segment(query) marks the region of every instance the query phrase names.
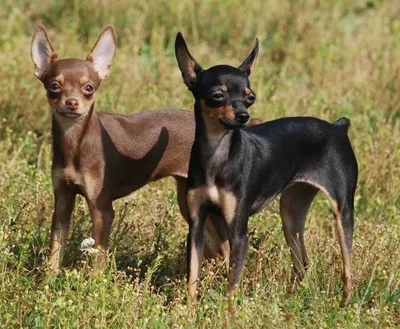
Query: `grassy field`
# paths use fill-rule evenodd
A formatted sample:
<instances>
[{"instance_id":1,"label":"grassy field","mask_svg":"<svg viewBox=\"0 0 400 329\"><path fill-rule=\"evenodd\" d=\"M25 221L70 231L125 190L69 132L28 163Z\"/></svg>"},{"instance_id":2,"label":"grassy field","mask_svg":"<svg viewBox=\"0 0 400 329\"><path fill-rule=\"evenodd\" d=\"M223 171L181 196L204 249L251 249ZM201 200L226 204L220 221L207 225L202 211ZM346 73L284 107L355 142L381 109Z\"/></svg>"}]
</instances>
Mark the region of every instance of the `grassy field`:
<instances>
[{"instance_id":1,"label":"grassy field","mask_svg":"<svg viewBox=\"0 0 400 329\"><path fill-rule=\"evenodd\" d=\"M224 0L114 1L0 0L0 328L368 328L400 328L400 4L398 0L276 1ZM208 262L204 267L197 309L187 305L185 287L185 239L187 227L179 213L173 181L168 179L154 183L115 203L116 217L113 228L109 260L104 271L97 276L91 274L86 256L79 251L80 242L90 234L90 220L85 202L81 197L74 212L72 233L61 276L53 281L48 271L49 237L53 198L50 173L51 159L50 112L41 83L34 76L30 53L31 38L37 22L45 25L60 57L85 57L104 25L114 24L118 38L118 48L111 75L97 95L96 110L101 111L129 113L158 108L177 108L192 109L192 97L182 82L173 53L173 43L177 31L183 31L192 53L205 68L218 63L240 64L251 49L257 35L261 41L260 55L251 81L258 98L251 111L253 116L266 120L284 116L309 115L332 121L342 116L350 117L352 124L349 134L359 163L360 174L356 200L353 262L357 289L349 305L342 308L341 257L328 201L320 195L316 198L307 221L306 240L312 265L304 281L291 296L287 293L291 266L289 251L285 244L276 201L250 220L251 238L243 280L235 300L236 310L230 313L224 293L226 284L221 265Z\"/></svg>"}]
</instances>

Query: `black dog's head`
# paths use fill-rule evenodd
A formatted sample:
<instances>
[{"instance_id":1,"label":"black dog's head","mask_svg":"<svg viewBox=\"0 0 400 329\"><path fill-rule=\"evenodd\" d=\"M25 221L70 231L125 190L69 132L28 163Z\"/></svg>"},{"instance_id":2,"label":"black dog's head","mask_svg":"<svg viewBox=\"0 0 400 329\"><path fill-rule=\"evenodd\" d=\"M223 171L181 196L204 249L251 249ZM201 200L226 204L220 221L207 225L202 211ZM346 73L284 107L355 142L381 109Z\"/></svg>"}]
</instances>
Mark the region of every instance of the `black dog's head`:
<instances>
[{"instance_id":1,"label":"black dog's head","mask_svg":"<svg viewBox=\"0 0 400 329\"><path fill-rule=\"evenodd\" d=\"M250 118L248 109L255 101L256 97L250 86L249 77L252 71L254 63L258 53L258 38L252 52L238 68L227 65L222 65L214 66L204 71L190 53L182 34L178 33L176 38L175 49L177 61L182 74L184 82L192 93L199 104L203 115L218 119L221 124L228 128L240 127L246 125Z\"/></svg>"}]
</instances>

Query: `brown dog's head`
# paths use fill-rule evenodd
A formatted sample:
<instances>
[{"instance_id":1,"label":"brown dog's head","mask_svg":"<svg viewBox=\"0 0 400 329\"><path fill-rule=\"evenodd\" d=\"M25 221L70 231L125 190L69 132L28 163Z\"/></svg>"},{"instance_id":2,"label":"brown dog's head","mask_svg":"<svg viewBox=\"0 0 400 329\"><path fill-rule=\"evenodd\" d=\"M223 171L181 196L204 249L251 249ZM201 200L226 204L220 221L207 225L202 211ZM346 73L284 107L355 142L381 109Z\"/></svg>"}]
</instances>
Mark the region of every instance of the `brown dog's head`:
<instances>
[{"instance_id":1,"label":"brown dog's head","mask_svg":"<svg viewBox=\"0 0 400 329\"><path fill-rule=\"evenodd\" d=\"M107 77L109 73L109 68L115 55L116 47L116 41L113 26L108 26L103 30L93 48L88 55L85 60L71 58L59 60L57 55L50 43L46 29L40 24L36 29L32 42L31 54L35 67L35 75L42 81L47 93L48 100L54 114L58 120L70 120L80 118L88 113L94 101L94 96L100 85L101 81Z\"/></svg>"}]
</instances>

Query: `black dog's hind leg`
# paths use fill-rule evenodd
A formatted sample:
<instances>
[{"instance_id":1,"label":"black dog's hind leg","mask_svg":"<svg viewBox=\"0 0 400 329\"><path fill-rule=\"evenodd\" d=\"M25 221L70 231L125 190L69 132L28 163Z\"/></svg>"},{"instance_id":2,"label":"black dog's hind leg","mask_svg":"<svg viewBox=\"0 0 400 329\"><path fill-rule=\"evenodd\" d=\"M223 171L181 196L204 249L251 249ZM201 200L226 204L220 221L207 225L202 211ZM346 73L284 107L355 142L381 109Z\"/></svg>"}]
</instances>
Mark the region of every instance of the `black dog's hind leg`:
<instances>
[{"instance_id":1,"label":"black dog's hind leg","mask_svg":"<svg viewBox=\"0 0 400 329\"><path fill-rule=\"evenodd\" d=\"M302 280L309 263L304 240L304 232L306 217L311 204L318 191L315 187L305 183L295 183L295 184L287 188L282 192L280 200L280 214L281 216L285 239L291 250L291 257L293 265L291 280L292 284L290 289L293 289L296 279L300 281Z\"/></svg>"},{"instance_id":2,"label":"black dog's hind leg","mask_svg":"<svg viewBox=\"0 0 400 329\"><path fill-rule=\"evenodd\" d=\"M344 200L344 201L338 203L338 207L334 211L336 227L342 255L343 263L344 296L345 302L348 302L352 295L354 290L353 283L353 277L351 261L351 255L353 235L354 225L354 207L352 199L348 201Z\"/></svg>"}]
</instances>

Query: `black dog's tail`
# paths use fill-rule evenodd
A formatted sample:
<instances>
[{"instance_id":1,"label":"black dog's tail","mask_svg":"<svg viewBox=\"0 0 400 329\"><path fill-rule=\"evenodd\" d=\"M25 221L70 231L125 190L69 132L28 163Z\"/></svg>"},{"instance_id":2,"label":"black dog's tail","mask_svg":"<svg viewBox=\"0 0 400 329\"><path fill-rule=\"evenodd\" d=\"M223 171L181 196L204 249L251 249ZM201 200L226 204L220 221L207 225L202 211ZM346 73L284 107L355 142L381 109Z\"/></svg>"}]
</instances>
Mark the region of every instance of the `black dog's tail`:
<instances>
[{"instance_id":1,"label":"black dog's tail","mask_svg":"<svg viewBox=\"0 0 400 329\"><path fill-rule=\"evenodd\" d=\"M344 116L333 123L335 125L346 131L346 133L347 133L350 126L350 120Z\"/></svg>"}]
</instances>

